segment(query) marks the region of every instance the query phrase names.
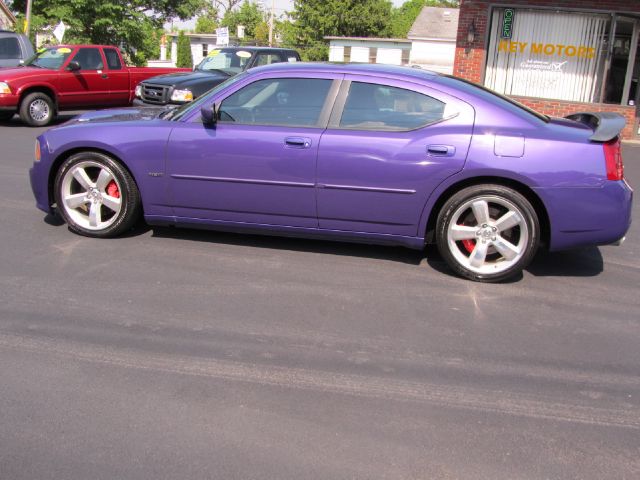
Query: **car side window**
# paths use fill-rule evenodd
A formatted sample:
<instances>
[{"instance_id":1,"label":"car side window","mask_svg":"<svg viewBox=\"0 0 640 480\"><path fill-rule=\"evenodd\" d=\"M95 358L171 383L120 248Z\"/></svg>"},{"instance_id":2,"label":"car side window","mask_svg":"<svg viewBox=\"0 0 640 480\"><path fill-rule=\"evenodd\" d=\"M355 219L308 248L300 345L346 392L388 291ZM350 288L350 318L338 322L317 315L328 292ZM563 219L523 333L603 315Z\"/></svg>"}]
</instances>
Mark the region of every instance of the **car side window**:
<instances>
[{"instance_id":1,"label":"car side window","mask_svg":"<svg viewBox=\"0 0 640 480\"><path fill-rule=\"evenodd\" d=\"M104 51L107 62L108 68L111 70L118 70L122 69L122 65L118 53L115 49L110 48L106 48Z\"/></svg>"},{"instance_id":2,"label":"car side window","mask_svg":"<svg viewBox=\"0 0 640 480\"><path fill-rule=\"evenodd\" d=\"M313 127L317 125L328 93L332 83L331 79L306 79L276 78L256 81L233 93L222 102L219 109L219 121L225 123L233 123L247 125L263 125Z\"/></svg>"},{"instance_id":3,"label":"car side window","mask_svg":"<svg viewBox=\"0 0 640 480\"><path fill-rule=\"evenodd\" d=\"M356 82L352 82L339 125L341 128L371 130L398 131L406 131L416 129L441 120L445 118L445 103L432 97L410 90L385 85Z\"/></svg>"},{"instance_id":4,"label":"car side window","mask_svg":"<svg viewBox=\"0 0 640 480\"><path fill-rule=\"evenodd\" d=\"M95 48L80 48L77 53L72 60L79 63L81 70L97 70L105 68L103 62L99 49Z\"/></svg>"},{"instance_id":5,"label":"car side window","mask_svg":"<svg viewBox=\"0 0 640 480\"><path fill-rule=\"evenodd\" d=\"M279 55L275 54L263 53L259 53L256 60L255 66L270 65L268 64L283 62Z\"/></svg>"},{"instance_id":6,"label":"car side window","mask_svg":"<svg viewBox=\"0 0 640 480\"><path fill-rule=\"evenodd\" d=\"M0 59L19 59L21 56L20 46L18 42L17 38L11 37L6 37L4 38L0 38Z\"/></svg>"}]
</instances>

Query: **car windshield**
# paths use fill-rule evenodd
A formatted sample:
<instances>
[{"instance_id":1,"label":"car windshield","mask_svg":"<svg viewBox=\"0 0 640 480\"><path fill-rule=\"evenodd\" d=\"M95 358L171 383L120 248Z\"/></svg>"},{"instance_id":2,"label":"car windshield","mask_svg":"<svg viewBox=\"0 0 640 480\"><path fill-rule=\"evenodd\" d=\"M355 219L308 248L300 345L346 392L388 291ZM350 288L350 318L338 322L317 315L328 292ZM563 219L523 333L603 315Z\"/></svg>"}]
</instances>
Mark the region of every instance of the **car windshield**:
<instances>
[{"instance_id":1,"label":"car windshield","mask_svg":"<svg viewBox=\"0 0 640 480\"><path fill-rule=\"evenodd\" d=\"M214 49L201 62L197 67L196 70L201 71L221 71L229 75L234 75L245 70L253 54L246 50L236 50Z\"/></svg>"},{"instance_id":2,"label":"car windshield","mask_svg":"<svg viewBox=\"0 0 640 480\"><path fill-rule=\"evenodd\" d=\"M72 52L72 48L62 47L54 47L50 48L41 49L34 55L25 61L24 65L56 70L61 67Z\"/></svg>"},{"instance_id":3,"label":"car windshield","mask_svg":"<svg viewBox=\"0 0 640 480\"><path fill-rule=\"evenodd\" d=\"M196 109L199 110L203 103L207 102L210 98L214 94L225 89L246 77L247 73L243 73L230 78L216 86L192 102L187 103L177 108L173 109L162 115L162 118L166 120L177 121Z\"/></svg>"}]
</instances>

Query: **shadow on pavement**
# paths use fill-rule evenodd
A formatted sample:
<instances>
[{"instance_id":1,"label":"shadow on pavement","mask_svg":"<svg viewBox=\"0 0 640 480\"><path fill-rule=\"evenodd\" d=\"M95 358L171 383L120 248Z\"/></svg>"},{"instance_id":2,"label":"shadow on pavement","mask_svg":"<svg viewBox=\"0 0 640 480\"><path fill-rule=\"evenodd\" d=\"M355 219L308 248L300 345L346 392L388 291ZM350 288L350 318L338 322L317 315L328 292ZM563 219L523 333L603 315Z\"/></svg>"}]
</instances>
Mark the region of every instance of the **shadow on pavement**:
<instances>
[{"instance_id":1,"label":"shadow on pavement","mask_svg":"<svg viewBox=\"0 0 640 480\"><path fill-rule=\"evenodd\" d=\"M394 261L414 265L419 265L424 257L424 252L401 247L371 245L367 244L335 242L334 241L287 237L267 236L243 233L232 233L164 227L152 227L154 237L169 238L207 243L242 246L281 250L326 254Z\"/></svg>"},{"instance_id":2,"label":"shadow on pavement","mask_svg":"<svg viewBox=\"0 0 640 480\"><path fill-rule=\"evenodd\" d=\"M598 247L588 247L586 248L557 252L549 252L542 250L538 253L527 269L528 272L536 276L557 276L584 277L595 276L599 274L603 271L603 258Z\"/></svg>"},{"instance_id":3,"label":"shadow on pavement","mask_svg":"<svg viewBox=\"0 0 640 480\"><path fill-rule=\"evenodd\" d=\"M32 127L35 129L39 128L43 128L47 129L63 123L71 119L76 116L83 112L70 112L59 114L50 124L44 127ZM8 127L12 128L23 127L29 127L24 123L23 123L18 115L14 115L12 119L3 121L0 121L0 127Z\"/></svg>"}]
</instances>

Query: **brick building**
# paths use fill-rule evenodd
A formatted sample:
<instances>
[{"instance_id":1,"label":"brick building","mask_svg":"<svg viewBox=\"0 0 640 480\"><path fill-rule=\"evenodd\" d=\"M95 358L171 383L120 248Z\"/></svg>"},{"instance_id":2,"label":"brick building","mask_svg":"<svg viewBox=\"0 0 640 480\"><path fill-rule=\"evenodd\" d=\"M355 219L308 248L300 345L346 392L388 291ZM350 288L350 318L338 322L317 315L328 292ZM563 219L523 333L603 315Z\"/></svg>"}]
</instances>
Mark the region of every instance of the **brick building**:
<instances>
[{"instance_id":1,"label":"brick building","mask_svg":"<svg viewBox=\"0 0 640 480\"><path fill-rule=\"evenodd\" d=\"M581 111L615 111L625 116L628 121L622 136L628 139L639 139L640 71L640 0L488 0L461 0L454 70L455 75L477 82L519 101L543 113L554 116L562 116Z\"/></svg>"}]
</instances>

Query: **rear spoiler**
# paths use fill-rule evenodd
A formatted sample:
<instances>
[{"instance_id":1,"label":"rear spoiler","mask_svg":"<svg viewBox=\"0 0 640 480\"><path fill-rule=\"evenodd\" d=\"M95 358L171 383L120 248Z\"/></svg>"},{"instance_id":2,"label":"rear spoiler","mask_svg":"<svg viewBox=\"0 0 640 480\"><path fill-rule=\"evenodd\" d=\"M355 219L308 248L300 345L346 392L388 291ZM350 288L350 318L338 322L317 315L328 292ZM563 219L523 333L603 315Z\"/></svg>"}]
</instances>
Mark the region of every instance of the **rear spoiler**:
<instances>
[{"instance_id":1,"label":"rear spoiler","mask_svg":"<svg viewBox=\"0 0 640 480\"><path fill-rule=\"evenodd\" d=\"M591 141L600 142L606 142L612 140L618 136L626 124L625 118L619 114L611 112L581 112L566 116L565 118L579 122L593 129L593 134L590 138Z\"/></svg>"}]
</instances>

